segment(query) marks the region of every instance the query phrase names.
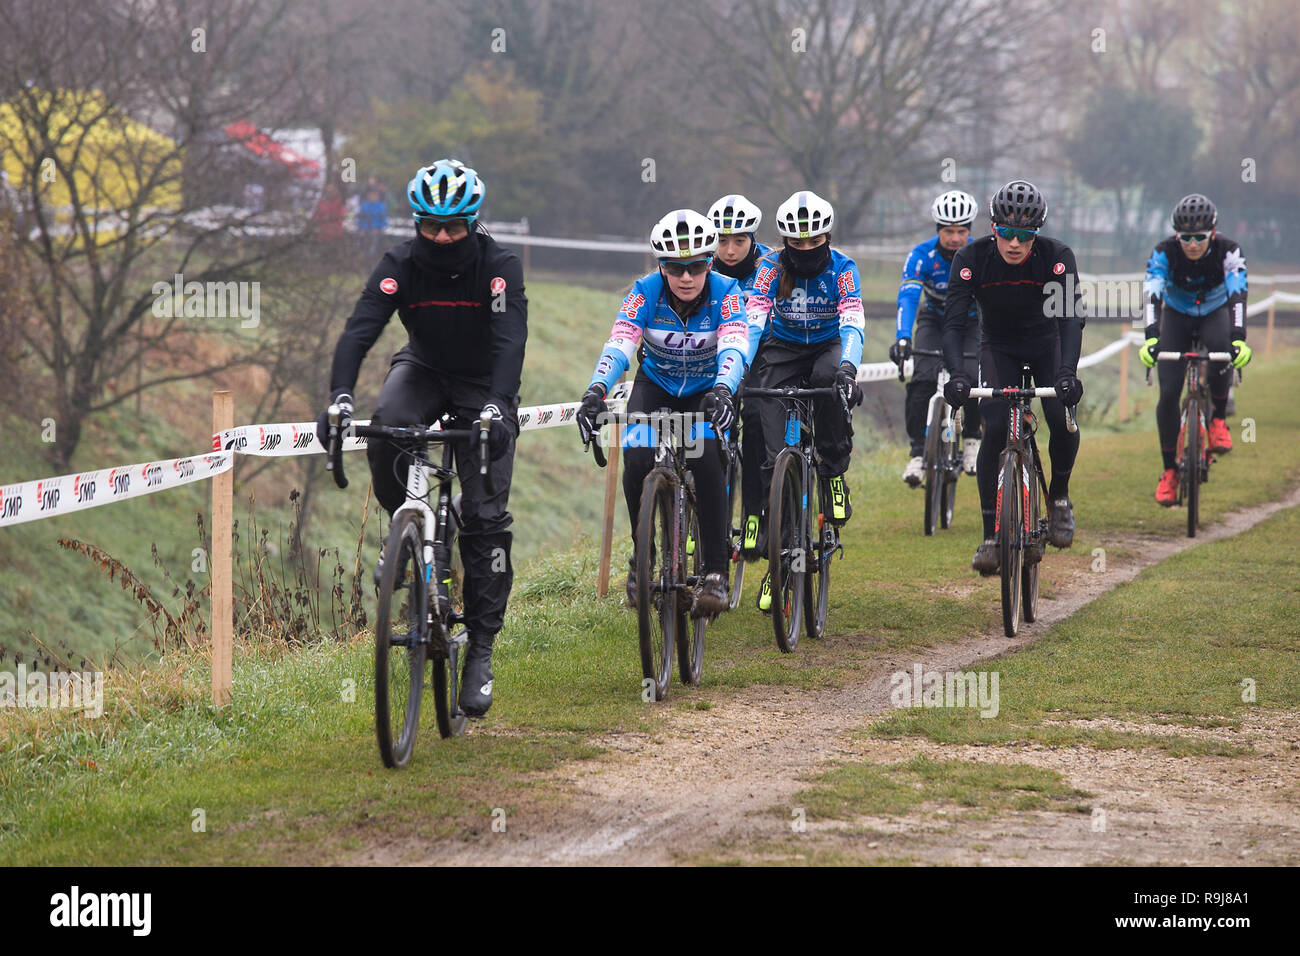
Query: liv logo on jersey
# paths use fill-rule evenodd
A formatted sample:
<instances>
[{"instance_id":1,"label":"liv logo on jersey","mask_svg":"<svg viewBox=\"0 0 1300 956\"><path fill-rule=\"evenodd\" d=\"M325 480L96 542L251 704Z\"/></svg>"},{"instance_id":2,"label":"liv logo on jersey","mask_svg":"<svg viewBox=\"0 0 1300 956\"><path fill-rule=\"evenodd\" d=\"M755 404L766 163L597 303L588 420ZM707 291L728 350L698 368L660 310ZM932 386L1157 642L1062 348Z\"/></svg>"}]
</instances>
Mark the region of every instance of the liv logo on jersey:
<instances>
[{"instance_id":1,"label":"liv logo on jersey","mask_svg":"<svg viewBox=\"0 0 1300 956\"><path fill-rule=\"evenodd\" d=\"M710 343L710 336L699 337L685 333L669 332L663 339L663 346L668 349L675 350L700 350L708 347Z\"/></svg>"}]
</instances>

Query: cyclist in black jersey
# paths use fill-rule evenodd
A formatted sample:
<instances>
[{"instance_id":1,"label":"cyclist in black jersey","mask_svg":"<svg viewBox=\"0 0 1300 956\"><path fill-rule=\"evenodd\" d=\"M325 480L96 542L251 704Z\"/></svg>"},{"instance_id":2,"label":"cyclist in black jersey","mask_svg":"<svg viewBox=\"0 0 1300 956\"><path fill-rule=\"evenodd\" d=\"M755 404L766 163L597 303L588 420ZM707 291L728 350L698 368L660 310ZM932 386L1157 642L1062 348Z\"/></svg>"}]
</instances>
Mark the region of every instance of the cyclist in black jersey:
<instances>
[{"instance_id":1,"label":"cyclist in black jersey","mask_svg":"<svg viewBox=\"0 0 1300 956\"><path fill-rule=\"evenodd\" d=\"M1154 368L1158 351L1189 351L1193 334L1197 334L1207 351L1232 352L1233 362L1210 363L1209 380L1213 408L1208 430L1208 448L1213 454L1227 454L1233 445L1225 419L1232 368L1242 368L1251 360L1251 349L1246 344L1247 273L1244 257L1236 242L1216 232L1217 209L1203 194L1190 194L1179 201L1171 214L1175 234L1159 242L1148 259L1144 291L1148 297L1146 309L1146 342L1138 354L1144 365ZM1175 467L1185 362L1165 362L1159 367L1160 394L1156 414L1164 470L1155 493L1157 503L1170 507L1177 502L1178 479Z\"/></svg>"},{"instance_id":2,"label":"cyclist in black jersey","mask_svg":"<svg viewBox=\"0 0 1300 956\"><path fill-rule=\"evenodd\" d=\"M955 409L967 401L972 384L961 359L963 333L972 299L981 307L979 386L996 388L1020 385L1021 363L1029 363L1037 387L1056 387L1058 398L1042 400L1043 413L1050 427L1049 541L1059 549L1071 546L1075 522L1067 486L1078 448L1079 434L1067 431L1065 407L1078 404L1084 389L1076 374L1085 323L1074 254L1063 242L1038 234L1048 214L1044 196L1030 183L1019 179L1003 186L989 201L993 232L958 249L953 259L943 320L944 363L953 371L944 396ZM976 466L985 535L971 566L985 576L998 572L998 555L994 534L998 459L1005 446L1008 409L1004 399L984 399L979 402L984 434Z\"/></svg>"}]
</instances>

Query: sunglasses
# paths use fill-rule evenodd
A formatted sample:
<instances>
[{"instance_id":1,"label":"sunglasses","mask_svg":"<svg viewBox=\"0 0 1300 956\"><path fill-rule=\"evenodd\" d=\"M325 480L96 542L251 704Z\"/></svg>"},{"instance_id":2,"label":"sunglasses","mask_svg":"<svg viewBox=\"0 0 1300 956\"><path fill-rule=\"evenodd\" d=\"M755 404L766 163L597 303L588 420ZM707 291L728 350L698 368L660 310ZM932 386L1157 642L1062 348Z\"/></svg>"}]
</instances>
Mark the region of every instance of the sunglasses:
<instances>
[{"instance_id":1,"label":"sunglasses","mask_svg":"<svg viewBox=\"0 0 1300 956\"><path fill-rule=\"evenodd\" d=\"M1204 241L1209 237L1209 233L1180 233L1177 238L1184 243L1198 243Z\"/></svg>"},{"instance_id":2,"label":"sunglasses","mask_svg":"<svg viewBox=\"0 0 1300 956\"><path fill-rule=\"evenodd\" d=\"M1022 242L1028 242L1033 240L1038 235L1039 229L1029 229L1015 228L1004 226L995 226L995 230L998 236L1007 240L1018 240Z\"/></svg>"},{"instance_id":3,"label":"sunglasses","mask_svg":"<svg viewBox=\"0 0 1300 956\"><path fill-rule=\"evenodd\" d=\"M463 237L469 233L469 227L468 220L460 217L445 219L433 217L421 217L416 220L420 231L431 238L435 237L441 232L446 232L448 237L454 239Z\"/></svg>"},{"instance_id":4,"label":"sunglasses","mask_svg":"<svg viewBox=\"0 0 1300 956\"><path fill-rule=\"evenodd\" d=\"M709 270L712 260L711 256L704 259L687 262L661 260L660 264L666 273L675 277L680 277L687 273L693 276L700 276Z\"/></svg>"}]
</instances>

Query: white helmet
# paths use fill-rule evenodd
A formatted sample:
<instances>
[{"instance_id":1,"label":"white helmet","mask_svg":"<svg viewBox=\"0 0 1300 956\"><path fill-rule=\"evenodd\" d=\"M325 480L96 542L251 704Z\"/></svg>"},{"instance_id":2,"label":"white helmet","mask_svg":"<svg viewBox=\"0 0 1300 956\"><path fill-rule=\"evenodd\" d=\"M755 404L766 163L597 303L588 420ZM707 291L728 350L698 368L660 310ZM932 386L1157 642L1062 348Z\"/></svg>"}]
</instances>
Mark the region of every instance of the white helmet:
<instances>
[{"instance_id":1,"label":"white helmet","mask_svg":"<svg viewBox=\"0 0 1300 956\"><path fill-rule=\"evenodd\" d=\"M935 223L941 226L972 226L979 209L978 201L971 195L961 190L951 190L940 195L932 202L931 215Z\"/></svg>"},{"instance_id":2,"label":"white helmet","mask_svg":"<svg viewBox=\"0 0 1300 956\"><path fill-rule=\"evenodd\" d=\"M809 238L828 233L832 230L834 215L833 208L830 203L813 192L804 190L797 192L779 206L776 214L778 231L781 236L791 238Z\"/></svg>"},{"instance_id":3,"label":"white helmet","mask_svg":"<svg viewBox=\"0 0 1300 956\"><path fill-rule=\"evenodd\" d=\"M722 197L710 207L708 215L720 235L755 233L763 220L761 210L743 195L734 194Z\"/></svg>"},{"instance_id":4,"label":"white helmet","mask_svg":"<svg viewBox=\"0 0 1300 956\"><path fill-rule=\"evenodd\" d=\"M681 259L713 253L717 250L717 233L711 220L691 209L678 209L667 214L654 225L651 235L651 247L655 257Z\"/></svg>"}]
</instances>

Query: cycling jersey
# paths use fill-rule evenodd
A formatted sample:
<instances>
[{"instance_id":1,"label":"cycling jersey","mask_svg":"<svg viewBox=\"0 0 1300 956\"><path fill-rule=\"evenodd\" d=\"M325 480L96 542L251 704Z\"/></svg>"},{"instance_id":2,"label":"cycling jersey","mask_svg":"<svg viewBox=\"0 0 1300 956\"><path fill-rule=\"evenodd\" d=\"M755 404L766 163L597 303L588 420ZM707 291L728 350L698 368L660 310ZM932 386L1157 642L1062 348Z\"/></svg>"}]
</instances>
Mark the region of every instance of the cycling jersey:
<instances>
[{"instance_id":1,"label":"cycling jersey","mask_svg":"<svg viewBox=\"0 0 1300 956\"><path fill-rule=\"evenodd\" d=\"M1232 339L1246 338L1247 271L1244 257L1237 243L1222 235L1215 235L1210 241L1205 254L1196 260L1188 260L1176 235L1162 240L1154 249L1147 265L1144 292L1148 297L1146 313L1146 337L1158 337L1163 304L1185 315L1207 316L1226 304L1232 319Z\"/></svg>"},{"instance_id":2,"label":"cycling jersey","mask_svg":"<svg viewBox=\"0 0 1300 956\"><path fill-rule=\"evenodd\" d=\"M668 393L679 397L701 393L716 384L725 384L735 393L744 373L749 347L749 325L738 281L710 270L705 303L684 322L669 304L669 290L659 270L638 279L625 298L588 386L601 383L607 392L628 369L634 356L641 350L641 366L648 378Z\"/></svg>"},{"instance_id":3,"label":"cycling jersey","mask_svg":"<svg viewBox=\"0 0 1300 956\"><path fill-rule=\"evenodd\" d=\"M1074 253L1062 241L1041 235L1034 240L1028 256L1018 265L1009 265L998 252L995 235L986 235L968 244L954 254L943 321L943 348L945 365L960 369L963 337L972 300L979 304L981 317L981 343L1001 348L1022 348L1026 340L1060 338L1060 366L1075 371L1080 355L1084 318Z\"/></svg>"},{"instance_id":4,"label":"cycling jersey","mask_svg":"<svg viewBox=\"0 0 1300 956\"><path fill-rule=\"evenodd\" d=\"M755 307L771 317L769 333L774 339L789 343L807 345L822 344L838 337L840 341L840 361L859 365L863 349L865 318L861 301L858 268L852 259L832 249L830 265L813 279L795 279L793 292L789 298L776 298L783 269L780 262L780 250L774 250L759 260L753 294L747 304L752 311Z\"/></svg>"},{"instance_id":5,"label":"cycling jersey","mask_svg":"<svg viewBox=\"0 0 1300 956\"><path fill-rule=\"evenodd\" d=\"M748 304L754 293L754 286L758 271L757 262L754 269L747 275L737 280L741 287L743 299L747 307L747 322L749 326L749 344L746 360L746 368L751 367L761 342L770 336L770 331L767 325L767 313L757 310L748 310ZM771 247L755 242L759 261L773 251Z\"/></svg>"},{"instance_id":6,"label":"cycling jersey","mask_svg":"<svg viewBox=\"0 0 1300 956\"><path fill-rule=\"evenodd\" d=\"M939 234L915 246L905 261L897 300L898 304L896 338L913 338L913 325L920 305L923 310L939 317L943 315L952 260L954 253L945 251L939 243ZM977 307L972 303L969 314L973 319L977 314Z\"/></svg>"}]
</instances>

